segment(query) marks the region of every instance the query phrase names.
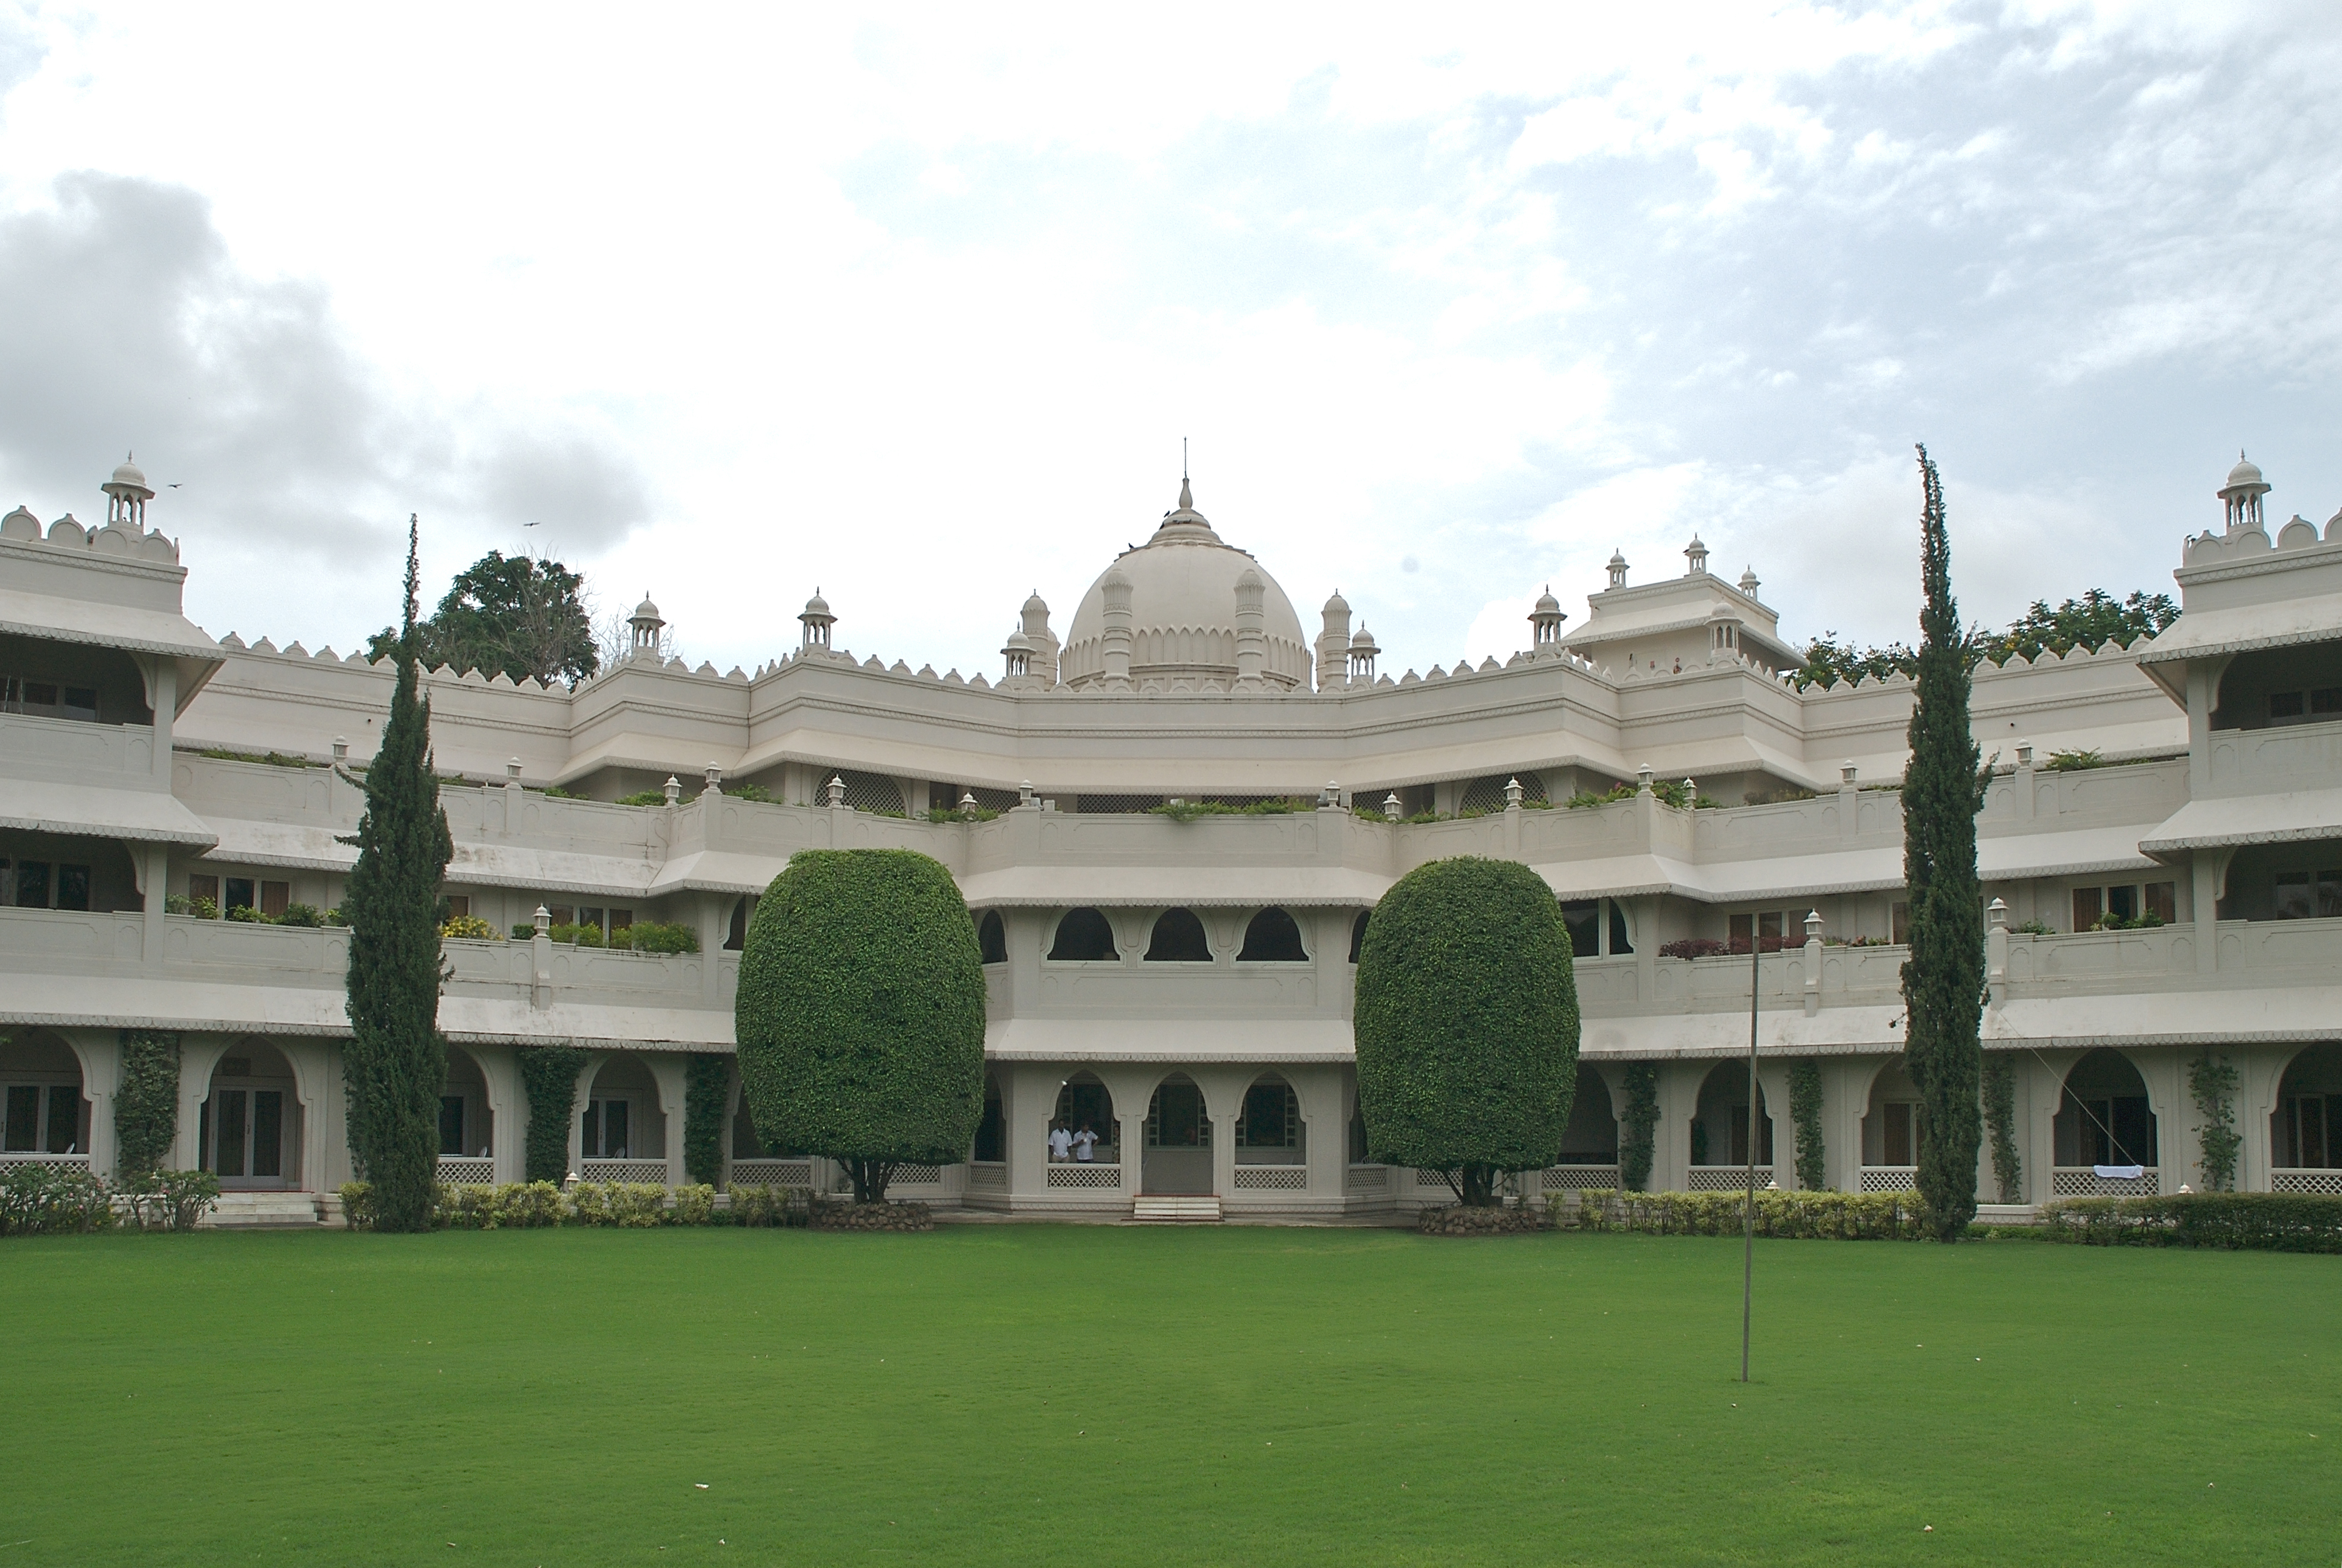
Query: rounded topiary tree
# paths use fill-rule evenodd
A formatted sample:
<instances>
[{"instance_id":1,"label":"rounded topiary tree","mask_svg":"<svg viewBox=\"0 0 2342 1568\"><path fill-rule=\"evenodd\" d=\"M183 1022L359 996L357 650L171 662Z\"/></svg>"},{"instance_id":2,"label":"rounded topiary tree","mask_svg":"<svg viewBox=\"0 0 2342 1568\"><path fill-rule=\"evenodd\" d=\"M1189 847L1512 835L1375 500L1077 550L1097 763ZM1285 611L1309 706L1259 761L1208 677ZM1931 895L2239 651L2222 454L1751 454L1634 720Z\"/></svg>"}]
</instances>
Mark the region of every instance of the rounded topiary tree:
<instances>
[{"instance_id":1,"label":"rounded topiary tree","mask_svg":"<svg viewBox=\"0 0 2342 1568\"><path fill-rule=\"evenodd\" d=\"M1384 896L1366 928L1356 969L1355 1029L1359 1104L1372 1158L1445 1173L1463 1204L1490 1206L1502 1172L1545 1168L1558 1153L1574 1099L1580 1029L1570 943L1555 894L1535 873L1518 864L1465 857L1430 863L1406 874Z\"/></svg>"},{"instance_id":2,"label":"rounded topiary tree","mask_svg":"<svg viewBox=\"0 0 2342 1568\"><path fill-rule=\"evenodd\" d=\"M982 1112L986 990L974 923L948 871L930 857L907 850L801 851L767 889L749 926L739 970L735 1024L745 1101L764 1142L841 1160L849 1171L856 1202L881 1202L898 1164L951 1164L966 1158Z\"/></svg>"}]
</instances>

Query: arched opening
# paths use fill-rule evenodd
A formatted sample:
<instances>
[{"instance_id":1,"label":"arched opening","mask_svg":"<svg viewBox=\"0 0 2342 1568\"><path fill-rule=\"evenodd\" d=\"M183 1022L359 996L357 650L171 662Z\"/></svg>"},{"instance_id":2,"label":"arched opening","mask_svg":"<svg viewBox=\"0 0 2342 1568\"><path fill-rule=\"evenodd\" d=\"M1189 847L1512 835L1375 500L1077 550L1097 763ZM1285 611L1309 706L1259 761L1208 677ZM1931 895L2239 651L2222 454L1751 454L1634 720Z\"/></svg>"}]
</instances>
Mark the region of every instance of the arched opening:
<instances>
[{"instance_id":1,"label":"arched opening","mask_svg":"<svg viewBox=\"0 0 2342 1568\"><path fill-rule=\"evenodd\" d=\"M1363 943L1372 914L1371 910L1360 911L1352 924L1348 956L1348 963L1354 965L1359 962Z\"/></svg>"},{"instance_id":2,"label":"arched opening","mask_svg":"<svg viewBox=\"0 0 2342 1568\"><path fill-rule=\"evenodd\" d=\"M446 1077L441 1091L439 1118L440 1180L460 1184L483 1184L493 1181L494 1127L485 1074L478 1061L468 1052L452 1045L447 1052Z\"/></svg>"},{"instance_id":3,"label":"arched opening","mask_svg":"<svg viewBox=\"0 0 2342 1568\"><path fill-rule=\"evenodd\" d=\"M1111 1094L1094 1074L1081 1070L1061 1084L1047 1136L1052 1163L1115 1164L1119 1163L1119 1133Z\"/></svg>"},{"instance_id":4,"label":"arched opening","mask_svg":"<svg viewBox=\"0 0 2342 1568\"><path fill-rule=\"evenodd\" d=\"M215 1173L225 1190L284 1189L299 1185L302 1119L293 1071L283 1054L264 1040L239 1040L215 1064L199 1114L198 1137L201 1168Z\"/></svg>"},{"instance_id":5,"label":"arched opening","mask_svg":"<svg viewBox=\"0 0 2342 1568\"><path fill-rule=\"evenodd\" d=\"M642 1057L622 1052L607 1058L595 1076L583 1115L580 1176L587 1181L665 1181L666 1151L666 1119L656 1084Z\"/></svg>"},{"instance_id":6,"label":"arched opening","mask_svg":"<svg viewBox=\"0 0 2342 1568\"><path fill-rule=\"evenodd\" d=\"M1007 960L1005 937L1005 923L997 911L986 910L977 920L977 934L981 964L986 965L1006 964Z\"/></svg>"},{"instance_id":7,"label":"arched opening","mask_svg":"<svg viewBox=\"0 0 2342 1568\"><path fill-rule=\"evenodd\" d=\"M1750 1112L1749 1074L1746 1063L1735 1060L1719 1063L1702 1083L1691 1131L1692 1166L1746 1169L1749 1156L1748 1141ZM1759 1144L1756 1162L1760 1180L1768 1179L1774 1158L1773 1124L1759 1084L1756 1102Z\"/></svg>"},{"instance_id":8,"label":"arched opening","mask_svg":"<svg viewBox=\"0 0 2342 1568\"><path fill-rule=\"evenodd\" d=\"M736 901L728 919L727 933L723 946L726 951L744 951L748 928L757 900L754 895L746 895Z\"/></svg>"},{"instance_id":9,"label":"arched opening","mask_svg":"<svg viewBox=\"0 0 2342 1568\"><path fill-rule=\"evenodd\" d=\"M1210 963L1213 956L1203 923L1191 909L1175 908L1164 911L1155 923L1144 961L1147 962Z\"/></svg>"},{"instance_id":10,"label":"arched opening","mask_svg":"<svg viewBox=\"0 0 2342 1568\"><path fill-rule=\"evenodd\" d=\"M90 1107L83 1094L83 1081L78 1057L63 1040L45 1031L18 1031L0 1040L0 1096L5 1096L5 1137L0 1137L0 1163L55 1163L66 1159L87 1163Z\"/></svg>"},{"instance_id":11,"label":"arched opening","mask_svg":"<svg viewBox=\"0 0 2342 1568\"><path fill-rule=\"evenodd\" d=\"M2135 1166L2152 1176L2157 1165L2158 1129L2143 1078L2131 1060L2120 1052L2102 1047L2086 1054L2067 1074L2053 1124L2055 1165L2069 1177L2097 1176L2097 1168L2125 1169ZM2062 1182L2057 1196L2096 1192L2096 1186L2077 1179Z\"/></svg>"},{"instance_id":12,"label":"arched opening","mask_svg":"<svg viewBox=\"0 0 2342 1568\"><path fill-rule=\"evenodd\" d=\"M1239 1109L1236 1136L1236 1162L1239 1165L1301 1165L1306 1163L1306 1132L1294 1088L1279 1074L1266 1073L1247 1087Z\"/></svg>"},{"instance_id":13,"label":"arched opening","mask_svg":"<svg viewBox=\"0 0 2342 1568\"><path fill-rule=\"evenodd\" d=\"M1296 922L1285 909L1272 906L1259 911L1247 924L1243 945L1237 956L1238 962L1306 963L1308 959Z\"/></svg>"},{"instance_id":14,"label":"arched opening","mask_svg":"<svg viewBox=\"0 0 2342 1568\"><path fill-rule=\"evenodd\" d=\"M1894 1062L1881 1068L1874 1078L1862 1125L1862 1188L1866 1191L1904 1191L1915 1188L1920 1125L1918 1092L1901 1062Z\"/></svg>"},{"instance_id":15,"label":"arched opening","mask_svg":"<svg viewBox=\"0 0 2342 1568\"><path fill-rule=\"evenodd\" d=\"M1213 1192L1211 1124L1201 1089L1184 1074L1171 1075L1159 1084L1149 1100L1141 1191L1150 1194L1205 1194Z\"/></svg>"},{"instance_id":16,"label":"arched opening","mask_svg":"<svg viewBox=\"0 0 2342 1568\"><path fill-rule=\"evenodd\" d=\"M2271 1128L2275 1190L2342 1194L2342 1045L2327 1044L2309 1047L2296 1055L2282 1075Z\"/></svg>"},{"instance_id":17,"label":"arched opening","mask_svg":"<svg viewBox=\"0 0 2342 1568\"><path fill-rule=\"evenodd\" d=\"M1616 1167L1618 1160L1618 1125L1610 1092L1599 1071L1581 1061L1576 1073L1575 1094L1570 1118L1565 1128L1556 1164L1565 1166Z\"/></svg>"},{"instance_id":18,"label":"arched opening","mask_svg":"<svg viewBox=\"0 0 2342 1568\"><path fill-rule=\"evenodd\" d=\"M988 1164L1003 1164L1006 1161L1007 1135L1004 1100L997 1077L988 1073L985 1079L983 1109L973 1143L971 1158L974 1162Z\"/></svg>"},{"instance_id":19,"label":"arched opening","mask_svg":"<svg viewBox=\"0 0 2342 1568\"><path fill-rule=\"evenodd\" d=\"M1116 960L1119 957L1112 926L1101 911L1093 907L1081 907L1069 910L1059 921L1048 958L1054 962L1093 962Z\"/></svg>"}]
</instances>

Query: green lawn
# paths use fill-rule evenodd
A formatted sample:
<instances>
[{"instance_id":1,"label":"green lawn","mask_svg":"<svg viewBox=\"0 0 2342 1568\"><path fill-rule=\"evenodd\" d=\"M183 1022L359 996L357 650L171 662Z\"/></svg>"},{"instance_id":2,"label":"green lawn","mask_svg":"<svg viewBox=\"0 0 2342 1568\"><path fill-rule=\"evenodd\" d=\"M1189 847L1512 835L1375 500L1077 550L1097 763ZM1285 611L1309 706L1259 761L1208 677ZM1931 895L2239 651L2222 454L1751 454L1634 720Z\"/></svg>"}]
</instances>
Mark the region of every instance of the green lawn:
<instances>
[{"instance_id":1,"label":"green lawn","mask_svg":"<svg viewBox=\"0 0 2342 1568\"><path fill-rule=\"evenodd\" d=\"M1736 1383L1739 1242L1593 1235L1441 1242L1386 1231L967 1225L912 1237L722 1231L124 1235L0 1243L0 1564L275 1563L2332 1563L2342 1551L2342 1259L2034 1245L1759 1243L1756 1382Z\"/></svg>"}]
</instances>

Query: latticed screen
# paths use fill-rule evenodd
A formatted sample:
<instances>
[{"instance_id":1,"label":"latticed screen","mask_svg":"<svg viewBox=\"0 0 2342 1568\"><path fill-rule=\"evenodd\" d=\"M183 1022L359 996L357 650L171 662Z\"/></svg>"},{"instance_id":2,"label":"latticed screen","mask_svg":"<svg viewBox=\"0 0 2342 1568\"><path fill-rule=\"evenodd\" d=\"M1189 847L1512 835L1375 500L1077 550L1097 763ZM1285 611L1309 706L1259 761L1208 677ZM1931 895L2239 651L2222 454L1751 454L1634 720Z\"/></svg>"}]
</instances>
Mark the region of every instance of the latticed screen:
<instances>
[{"instance_id":1,"label":"latticed screen","mask_svg":"<svg viewBox=\"0 0 2342 1568\"><path fill-rule=\"evenodd\" d=\"M1120 814L1146 813L1166 803L1162 794L1080 794L1076 797L1076 811L1083 814Z\"/></svg>"},{"instance_id":2,"label":"latticed screen","mask_svg":"<svg viewBox=\"0 0 2342 1568\"><path fill-rule=\"evenodd\" d=\"M1543 802L1547 799L1542 777L1534 772L1516 775L1492 775L1474 780L1466 789L1459 802L1458 811L1496 811L1507 805L1506 786L1516 776L1522 787L1524 801Z\"/></svg>"},{"instance_id":3,"label":"latticed screen","mask_svg":"<svg viewBox=\"0 0 2342 1568\"><path fill-rule=\"evenodd\" d=\"M906 809L904 796L897 784L890 777L839 769L835 776L842 780L845 791L845 804L852 809L865 812L902 814Z\"/></svg>"},{"instance_id":4,"label":"latticed screen","mask_svg":"<svg viewBox=\"0 0 2342 1568\"><path fill-rule=\"evenodd\" d=\"M972 794L980 807L996 812L1008 811L1017 805L1020 796L1014 791L934 781L929 784L929 801L931 808L957 810L966 796Z\"/></svg>"}]
</instances>

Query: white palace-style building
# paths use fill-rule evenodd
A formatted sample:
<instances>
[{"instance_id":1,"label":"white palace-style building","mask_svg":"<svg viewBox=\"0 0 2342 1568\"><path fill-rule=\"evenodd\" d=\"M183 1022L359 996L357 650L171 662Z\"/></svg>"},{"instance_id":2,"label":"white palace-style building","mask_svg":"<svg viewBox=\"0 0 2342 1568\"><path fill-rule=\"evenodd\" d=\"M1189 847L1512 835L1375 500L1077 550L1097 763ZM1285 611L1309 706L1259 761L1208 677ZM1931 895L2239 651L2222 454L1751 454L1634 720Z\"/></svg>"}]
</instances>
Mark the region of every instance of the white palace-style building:
<instances>
[{"instance_id":1,"label":"white palace-style building","mask_svg":"<svg viewBox=\"0 0 2342 1568\"><path fill-rule=\"evenodd\" d=\"M1209 1196L1226 1217L1395 1218L1446 1194L1436 1176L1365 1162L1348 1024L1357 935L1380 894L1413 865L1462 854L1520 860L1550 882L1576 938L1585 1036L1576 1114L1544 1193L1614 1183L1629 1065L1656 1063L1655 1189L1738 1185L1746 1153L1749 960L1679 954L1686 943L1784 944L1760 961L1760 1179L1795 1186L1789 1079L1796 1058L1819 1061L1827 1185L1877 1192L1911 1183L1913 1089L1897 1066L1903 924L1899 779L1913 690L1904 678L1799 689L1784 676L1798 661L1753 575L1716 576L1695 539L1684 572L1636 583L1620 557L1575 626L1548 593L1529 614L1521 653L1394 677L1338 594L1311 633L1275 579L1196 511L1184 484L1177 507L1088 586L1061 636L1036 595L993 671L966 676L846 652L818 594L805 608L801 645L752 674L661 658L658 610L636 612L636 653L573 689L438 670L428 680L455 850L448 894L496 928L686 924L701 951L661 955L518 936L447 942L443 1176L454 1183L520 1180L528 1107L515 1051L571 1043L589 1053L565 1117L582 1177L681 1183L687 1056L731 1051L737 951L752 902L800 848L902 845L950 867L979 924L990 991L986 1119L966 1162L907 1171L897 1193L944 1205L1043 1215L1128 1216L1141 1193ZM2240 461L2219 492L2226 515L2179 543L2182 617L2154 640L1977 670L1974 731L1997 764L1978 825L1990 924L1986 1047L2014 1058L2023 1199L2204 1183L2188 1065L2209 1050L2235 1064L2241 1188L2342 1193L2342 522L2264 524L2261 472ZM348 1174L341 1059L347 931L226 917L340 900L361 794L334 764L371 754L393 686L387 663L207 634L183 616L181 545L145 524L152 491L128 462L106 483L107 522L0 518L0 1075L6 1158L112 1167L123 1031L175 1032L183 1069L175 1164L214 1169L253 1213L310 1213ZM825 1183L825 1164L762 1147L736 1114L725 1138L733 1182ZM1315 809L1183 820L1153 806L1297 796ZM1089 1163L1051 1158L1055 1117L1100 1134ZM1688 779L1716 809L1678 809L1652 789Z\"/></svg>"}]
</instances>

